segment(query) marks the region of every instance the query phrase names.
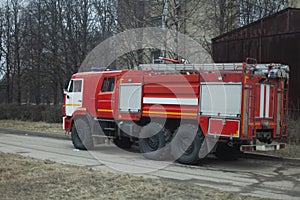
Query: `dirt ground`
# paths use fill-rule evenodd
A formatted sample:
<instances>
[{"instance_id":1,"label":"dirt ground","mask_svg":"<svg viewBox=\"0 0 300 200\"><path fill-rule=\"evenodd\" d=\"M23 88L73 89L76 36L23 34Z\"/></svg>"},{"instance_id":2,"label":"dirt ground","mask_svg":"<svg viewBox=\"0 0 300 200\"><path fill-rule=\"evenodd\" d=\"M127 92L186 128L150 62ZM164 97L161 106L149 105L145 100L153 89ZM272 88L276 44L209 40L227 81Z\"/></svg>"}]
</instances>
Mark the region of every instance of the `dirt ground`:
<instances>
[{"instance_id":1,"label":"dirt ground","mask_svg":"<svg viewBox=\"0 0 300 200\"><path fill-rule=\"evenodd\" d=\"M1 199L221 199L231 199L235 200L242 199L259 199L259 198L240 196L235 194L189 184L183 184L165 180L143 178L126 174L120 174L103 171L97 171L87 168L68 165L59 164L48 160L44 161L12 154L7 154L0 152L0 189Z\"/></svg>"}]
</instances>

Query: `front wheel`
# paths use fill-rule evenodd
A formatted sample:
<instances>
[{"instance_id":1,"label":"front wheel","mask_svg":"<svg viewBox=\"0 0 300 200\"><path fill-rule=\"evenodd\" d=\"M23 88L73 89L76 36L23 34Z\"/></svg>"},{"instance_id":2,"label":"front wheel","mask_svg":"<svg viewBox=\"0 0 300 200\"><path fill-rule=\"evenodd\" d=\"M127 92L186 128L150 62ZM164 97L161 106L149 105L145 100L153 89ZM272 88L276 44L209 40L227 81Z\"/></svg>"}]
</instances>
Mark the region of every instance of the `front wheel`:
<instances>
[{"instance_id":1,"label":"front wheel","mask_svg":"<svg viewBox=\"0 0 300 200\"><path fill-rule=\"evenodd\" d=\"M197 128L199 127L191 124L186 124L181 126L176 130L174 138L172 139L171 146L171 152L172 156L176 159L177 162L184 164L192 164L196 163L200 160L199 153L201 147L203 143L204 137L201 131Z\"/></svg>"},{"instance_id":2,"label":"front wheel","mask_svg":"<svg viewBox=\"0 0 300 200\"><path fill-rule=\"evenodd\" d=\"M84 150L88 150L94 148L93 141L91 133L91 130L87 121L81 118L77 118L79 119L75 119L72 129L71 135L72 141L73 144L76 149Z\"/></svg>"}]
</instances>

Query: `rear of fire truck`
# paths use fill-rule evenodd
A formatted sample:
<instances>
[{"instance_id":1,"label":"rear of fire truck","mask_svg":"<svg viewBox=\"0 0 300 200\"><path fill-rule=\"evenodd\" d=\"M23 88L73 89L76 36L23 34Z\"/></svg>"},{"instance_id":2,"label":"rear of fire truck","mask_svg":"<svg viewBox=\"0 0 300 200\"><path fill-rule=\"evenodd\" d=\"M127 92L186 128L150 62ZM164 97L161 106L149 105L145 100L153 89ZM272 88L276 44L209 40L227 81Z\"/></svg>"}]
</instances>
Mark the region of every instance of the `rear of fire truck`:
<instances>
[{"instance_id":1,"label":"rear of fire truck","mask_svg":"<svg viewBox=\"0 0 300 200\"><path fill-rule=\"evenodd\" d=\"M288 65L274 64L257 64L251 68L250 66L251 74L249 75L245 75L244 82L243 99L242 106L243 112L241 131L242 132L241 139L247 138L251 143L248 145L241 145L241 151L260 151L277 150L285 148L285 143L278 143L285 140L288 133L287 125L288 105L288 91L289 69Z\"/></svg>"},{"instance_id":2,"label":"rear of fire truck","mask_svg":"<svg viewBox=\"0 0 300 200\"><path fill-rule=\"evenodd\" d=\"M229 69L222 68L216 73L202 71L201 75L205 81L201 83L200 108L200 126L201 124L201 119L206 119L208 122L206 137L213 136L219 138L214 150L217 157L226 160L232 160L238 158L241 152L262 151L266 151L277 150L285 148L284 140L287 136L287 125L286 121L288 113L288 90L289 66L278 64L247 64L246 62L241 64L229 64ZM204 125L202 125L202 130L205 130Z\"/></svg>"}]
</instances>

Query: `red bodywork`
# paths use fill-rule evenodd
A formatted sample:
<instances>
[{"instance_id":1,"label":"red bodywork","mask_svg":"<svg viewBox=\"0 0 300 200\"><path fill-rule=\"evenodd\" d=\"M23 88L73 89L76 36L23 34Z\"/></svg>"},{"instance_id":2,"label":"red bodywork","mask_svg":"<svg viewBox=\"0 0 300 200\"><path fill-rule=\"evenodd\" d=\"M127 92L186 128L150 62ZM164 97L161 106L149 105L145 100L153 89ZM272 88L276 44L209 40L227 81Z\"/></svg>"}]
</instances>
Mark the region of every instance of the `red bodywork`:
<instances>
[{"instance_id":1,"label":"red bodywork","mask_svg":"<svg viewBox=\"0 0 300 200\"><path fill-rule=\"evenodd\" d=\"M217 135L228 139L243 140L251 140L255 138L257 132L271 132L273 138L281 138L287 136L287 127L285 119L287 115L288 84L287 79L269 78L264 75L257 75L246 70L245 63L232 70L212 70L178 71L130 70L110 71L79 73L72 76L72 80L79 78L84 80L82 107L74 112L72 116L66 116L64 119L64 126L66 131L70 131L72 120L76 115L85 115L88 113L93 119L109 119L115 121L138 121L144 118L149 118L178 119L196 121L199 125L204 135ZM240 112L235 115L209 114L202 112L205 108L201 107L202 101L205 95L201 93L204 87L209 87L213 88L219 84L229 88L237 88L240 101L238 102ZM120 85L128 85L141 84L141 96L139 102L141 105L141 109L134 111L120 111L120 92ZM114 90L102 92L103 82L105 78L114 78ZM229 90L226 97L230 101L231 92ZM231 106L229 102L225 104Z\"/></svg>"}]
</instances>

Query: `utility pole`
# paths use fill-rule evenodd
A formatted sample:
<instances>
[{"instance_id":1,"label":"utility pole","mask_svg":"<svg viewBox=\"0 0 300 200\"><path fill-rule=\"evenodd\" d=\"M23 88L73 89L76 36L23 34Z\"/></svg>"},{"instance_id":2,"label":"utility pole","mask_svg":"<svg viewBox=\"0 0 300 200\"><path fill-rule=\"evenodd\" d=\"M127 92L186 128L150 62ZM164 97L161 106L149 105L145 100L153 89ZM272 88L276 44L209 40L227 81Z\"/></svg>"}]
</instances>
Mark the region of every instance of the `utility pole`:
<instances>
[{"instance_id":1,"label":"utility pole","mask_svg":"<svg viewBox=\"0 0 300 200\"><path fill-rule=\"evenodd\" d=\"M163 0L163 7L162 22L162 28L165 34L166 34L166 30L168 17L168 0ZM166 40L165 40L164 40L162 45L161 52L161 57L166 57ZM167 35L165 35L165 39L166 39Z\"/></svg>"},{"instance_id":2,"label":"utility pole","mask_svg":"<svg viewBox=\"0 0 300 200\"><path fill-rule=\"evenodd\" d=\"M179 58L178 52L179 53L178 49L178 45L179 41L178 41L179 25L179 18L181 5L180 4L180 0L175 0L175 18L174 23L175 21L174 25L175 24L174 30L175 34L174 38L175 48L175 52L176 56L175 59L178 60Z\"/></svg>"}]
</instances>

